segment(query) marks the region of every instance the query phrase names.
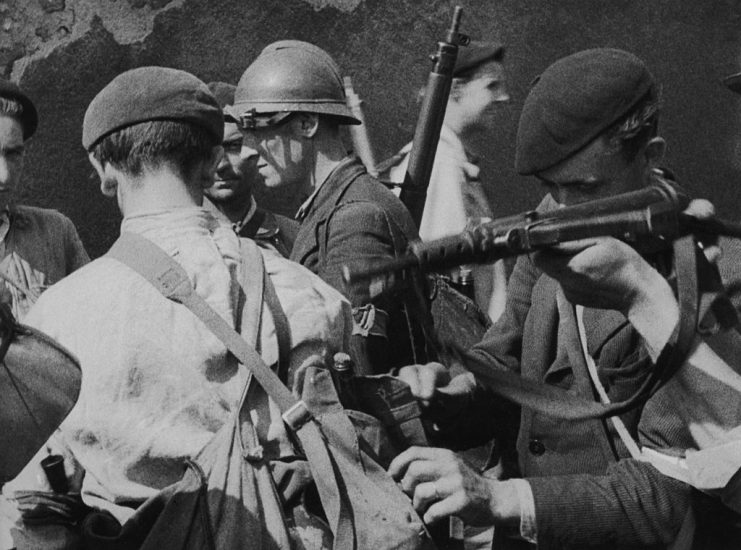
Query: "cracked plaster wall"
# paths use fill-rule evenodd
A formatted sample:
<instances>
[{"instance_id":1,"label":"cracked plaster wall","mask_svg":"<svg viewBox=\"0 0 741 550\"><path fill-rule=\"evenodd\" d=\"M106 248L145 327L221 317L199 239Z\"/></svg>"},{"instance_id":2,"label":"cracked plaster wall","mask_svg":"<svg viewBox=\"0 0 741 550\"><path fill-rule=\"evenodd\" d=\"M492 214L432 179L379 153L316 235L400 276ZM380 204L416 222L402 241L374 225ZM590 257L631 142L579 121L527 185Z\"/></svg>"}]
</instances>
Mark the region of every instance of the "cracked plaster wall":
<instances>
[{"instance_id":1,"label":"cracked plaster wall","mask_svg":"<svg viewBox=\"0 0 741 550\"><path fill-rule=\"evenodd\" d=\"M741 99L723 88L718 79L739 69L741 0L709 0L691 3L678 0L501 0L495 3L481 0L199 0L0 0L0 70L20 83L37 104L41 119L40 130L28 146L23 202L57 208L73 218L91 255L101 255L115 238L120 220L115 204L103 198L80 143L82 116L91 98L118 73L132 67L154 64L183 68L206 80L235 81L263 46L276 39L297 38L314 42L328 50L339 62L365 101L366 118L378 158L387 158L412 137L416 116L412 94L425 80L435 41L444 35L454 4L464 6L462 30L476 38L499 37L506 45L512 103L501 109L497 128L478 145L495 213L503 215L534 206L543 193L536 183L517 176L512 169L517 118L529 83L548 63L575 50L598 46L623 47L646 59L663 86L664 108L663 133L669 142L668 162L689 190L716 200L722 215L738 218L739 191L737 182L741 171L740 113ZM289 190L280 195L257 194L270 206L288 213L298 201Z\"/></svg>"}]
</instances>

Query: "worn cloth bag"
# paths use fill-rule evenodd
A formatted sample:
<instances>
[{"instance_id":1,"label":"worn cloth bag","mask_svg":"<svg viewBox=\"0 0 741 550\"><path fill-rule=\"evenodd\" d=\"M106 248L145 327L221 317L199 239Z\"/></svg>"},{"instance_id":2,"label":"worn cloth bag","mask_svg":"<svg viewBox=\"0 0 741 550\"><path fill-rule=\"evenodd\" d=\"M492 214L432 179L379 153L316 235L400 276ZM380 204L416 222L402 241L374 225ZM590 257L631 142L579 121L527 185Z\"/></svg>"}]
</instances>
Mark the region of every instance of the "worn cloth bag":
<instances>
[{"instance_id":1,"label":"worn cloth bag","mask_svg":"<svg viewBox=\"0 0 741 550\"><path fill-rule=\"evenodd\" d=\"M232 421L223 426L195 459L187 463L185 475L180 481L166 488L138 508L136 513L122 526L107 512L94 512L88 515L83 523L82 532L85 548L104 550L211 550L251 548L262 549L285 549L292 548L279 497L272 479L268 462L263 458L245 402L246 390Z\"/></svg>"},{"instance_id":2,"label":"worn cloth bag","mask_svg":"<svg viewBox=\"0 0 741 550\"><path fill-rule=\"evenodd\" d=\"M302 400L297 399L262 360L257 352L196 294L186 274L176 262L149 240L125 233L108 254L138 272L169 298L188 307L220 338L241 363L251 370L253 383L258 383L281 409L284 421L292 431L308 461L327 522L333 536L332 547L336 549L426 549L434 546L412 504L378 463L372 447L358 433L337 397L329 370L319 365L308 365L302 380ZM180 549L191 548L282 548L302 548L291 542L279 498L258 443L249 429L245 413L231 426L225 426L190 465L183 480L146 502L120 530L107 518L92 515L85 524L89 547L114 550L136 548ZM263 277L267 295L271 293L269 277ZM243 251L249 251L254 244L243 240ZM249 261L262 261L259 254L251 254ZM106 532L110 533L108 546L103 546ZM315 548L324 548L322 541Z\"/></svg>"}]
</instances>

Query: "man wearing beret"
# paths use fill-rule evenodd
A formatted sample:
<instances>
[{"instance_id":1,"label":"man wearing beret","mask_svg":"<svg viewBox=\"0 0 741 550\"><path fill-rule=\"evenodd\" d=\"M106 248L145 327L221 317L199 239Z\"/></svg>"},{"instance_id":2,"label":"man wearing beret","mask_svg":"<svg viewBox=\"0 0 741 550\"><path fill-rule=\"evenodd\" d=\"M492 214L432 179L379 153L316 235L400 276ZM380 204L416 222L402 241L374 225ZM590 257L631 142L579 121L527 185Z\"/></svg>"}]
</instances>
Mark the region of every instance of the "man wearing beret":
<instances>
[{"instance_id":1,"label":"man wearing beret","mask_svg":"<svg viewBox=\"0 0 741 550\"><path fill-rule=\"evenodd\" d=\"M673 543L687 517L689 486L663 474L646 462L631 459L624 443L608 423L597 420L568 422L522 408L517 445L520 477L498 482L479 477L447 450L412 448L398 457L390 468L430 521L454 513L473 525L496 525L495 536L505 548L528 541L542 548L660 548ZM518 129L516 167L521 174L534 175L550 191L540 208L554 208L626 192L649 184L658 173L654 170L664 151L664 141L657 136L658 102L656 83L642 61L630 53L611 49L594 49L573 54L554 63L539 76L525 101ZM555 277L563 275L544 257L519 257L511 278L504 314L475 348L475 353L495 368L512 370L523 377L562 388L592 400L595 392L587 370L583 343L591 356L611 402L622 400L633 394L649 371L653 355L620 311L584 308L581 316L585 342L580 335L577 320ZM640 409L620 416L631 436L645 444L663 446L675 427L659 407L650 407L642 417ZM477 428L490 436L497 431L497 408L503 401L468 380L458 378L450 387L489 411L458 431L463 438ZM440 364L403 368L400 374L422 400L432 399L436 388L450 381ZM598 307L614 307L630 314L629 293L617 293L616 302ZM659 349L671 332L673 324L660 327ZM616 263L600 272L619 276ZM595 261L600 268L609 255ZM680 431L688 428L678 421Z\"/></svg>"},{"instance_id":2,"label":"man wearing beret","mask_svg":"<svg viewBox=\"0 0 741 550\"><path fill-rule=\"evenodd\" d=\"M86 505L109 512L123 524L141 502L182 477L184 461L196 455L231 417L250 377L215 335L188 309L164 297L150 282L116 258L106 255L84 267L44 294L27 317L27 322L49 334L78 357L84 377L78 403L47 446L65 456L71 494L80 493ZM278 362L277 324L263 301L245 281L261 280L263 267L275 289L290 329L288 367L295 370L307 357L344 348L351 329L349 306L340 294L311 273L276 254L239 237L202 207L203 189L210 187L222 154L223 112L205 84L185 71L159 67L143 67L120 74L95 97L85 113L82 142L99 177L101 193L116 200L123 216L122 233L134 233L156 245L185 269L197 294L258 349L268 366ZM56 504L45 507L26 491L49 490L36 459L5 490L21 511L12 532L17 548L63 548L74 539L76 518L66 495L46 494ZM257 385L249 393L254 423L267 457L283 464L272 468L294 481L275 484L297 494L284 496L286 502L295 501L309 479L307 462L297 460L278 410Z\"/></svg>"},{"instance_id":3,"label":"man wearing beret","mask_svg":"<svg viewBox=\"0 0 741 550\"><path fill-rule=\"evenodd\" d=\"M260 180L256 168L256 158L242 159L240 155L242 144L242 135L236 124L230 121L225 121L223 146L225 155L217 167L214 185L204 190L207 200L203 203L206 208L213 208L214 215L230 223L239 236L254 239L259 245L271 247L285 257L289 256L298 228L298 223L294 220L268 211L257 205L253 196L253 186ZM235 85L223 82L212 82L207 85L223 109L234 102Z\"/></svg>"},{"instance_id":4,"label":"man wearing beret","mask_svg":"<svg viewBox=\"0 0 741 550\"><path fill-rule=\"evenodd\" d=\"M357 286L346 288L341 274L346 263L371 263L381 259L395 258L406 250L407 243L418 237L413 221L400 200L369 174L356 156L348 154L340 133L340 126L359 123L347 107L342 77L334 60L321 48L303 41L285 40L268 45L242 75L235 91L235 104L225 110L241 126L243 134L242 157L257 159L257 167L267 186L284 186L307 198L296 215L301 223L290 258L306 267L334 287L343 291L352 304L355 323L352 345L353 356L360 371L367 373L387 372L391 368L425 360L426 350L419 325L399 296L374 296L373 289Z\"/></svg>"},{"instance_id":5,"label":"man wearing beret","mask_svg":"<svg viewBox=\"0 0 741 550\"><path fill-rule=\"evenodd\" d=\"M498 104L510 101L506 89L503 63L504 48L500 43L475 41L459 49L453 73L453 81L437 148L419 231L421 240L430 240L457 234L463 231L469 222L475 223L493 216L480 174L480 168L472 149L477 138L494 127ZM504 308L506 279L503 261L489 266L468 266L461 269L473 270L476 301L492 319L498 318ZM390 162L398 162L389 171L389 181L403 183L408 165L412 143L408 143ZM451 275L455 281L461 276L457 269Z\"/></svg>"},{"instance_id":6,"label":"man wearing beret","mask_svg":"<svg viewBox=\"0 0 741 550\"><path fill-rule=\"evenodd\" d=\"M71 221L57 211L15 204L22 178L26 143L36 131L38 120L36 108L28 96L14 83L0 78L0 275L4 294L12 299L11 308L16 318L23 318L42 291L90 260Z\"/></svg>"}]
</instances>

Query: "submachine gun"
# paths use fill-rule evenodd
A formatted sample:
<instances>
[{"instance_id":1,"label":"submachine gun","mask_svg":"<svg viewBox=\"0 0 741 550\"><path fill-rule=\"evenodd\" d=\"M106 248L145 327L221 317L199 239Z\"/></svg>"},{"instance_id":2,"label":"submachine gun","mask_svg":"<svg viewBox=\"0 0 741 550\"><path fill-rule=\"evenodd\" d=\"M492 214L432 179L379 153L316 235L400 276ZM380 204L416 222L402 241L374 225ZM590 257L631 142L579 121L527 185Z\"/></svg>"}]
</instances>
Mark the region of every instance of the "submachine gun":
<instances>
[{"instance_id":1,"label":"submachine gun","mask_svg":"<svg viewBox=\"0 0 741 550\"><path fill-rule=\"evenodd\" d=\"M463 264L484 263L545 249L564 242L593 237L612 236L627 242L644 255L673 249L678 297L682 313L679 325L672 341L661 353L654 368L635 394L623 401L605 404L577 398L561 389L522 378L514 373L492 368L453 342L446 343L448 353L454 354L463 365L496 393L523 405L549 415L569 419L602 418L622 413L642 403L670 379L685 359L697 328L701 274L716 273L698 250L694 235L720 235L741 238L741 224L716 219L702 220L684 213L690 198L669 183L662 180L643 189L545 212L533 211L484 223L458 235L432 241L411 243L406 256L360 268L345 265L343 272L346 283L368 285L372 295L394 291L413 283L419 271L425 272L443 270ZM720 301L718 312L736 319L728 301Z\"/></svg>"},{"instance_id":2,"label":"submachine gun","mask_svg":"<svg viewBox=\"0 0 741 550\"><path fill-rule=\"evenodd\" d=\"M374 294L393 289L402 284L410 270L438 271L469 263L488 263L501 259L529 253L565 242L592 237L611 236L625 241L644 254L668 249L676 238L692 234L722 235L741 238L741 225L717 219L701 220L683 213L689 202L688 197L670 184L662 181L651 185L643 189L545 212L532 211L483 223L457 235L426 242L418 241L411 243L405 256L359 269L346 265L343 276L348 284L368 283Z\"/></svg>"}]
</instances>

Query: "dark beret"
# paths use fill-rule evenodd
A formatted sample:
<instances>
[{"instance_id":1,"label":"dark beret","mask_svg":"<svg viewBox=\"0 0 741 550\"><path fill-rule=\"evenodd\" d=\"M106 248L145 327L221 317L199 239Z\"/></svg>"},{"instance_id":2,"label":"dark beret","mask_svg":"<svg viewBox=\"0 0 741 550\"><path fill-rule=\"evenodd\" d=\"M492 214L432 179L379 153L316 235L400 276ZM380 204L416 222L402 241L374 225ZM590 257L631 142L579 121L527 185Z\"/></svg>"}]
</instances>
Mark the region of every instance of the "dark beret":
<instances>
[{"instance_id":1,"label":"dark beret","mask_svg":"<svg viewBox=\"0 0 741 550\"><path fill-rule=\"evenodd\" d=\"M215 81L207 84L209 89L216 99L223 111L226 106L230 106L234 104L236 85L219 81Z\"/></svg>"},{"instance_id":2,"label":"dark beret","mask_svg":"<svg viewBox=\"0 0 741 550\"><path fill-rule=\"evenodd\" d=\"M741 73L737 73L726 77L721 81L732 91L741 94Z\"/></svg>"},{"instance_id":3,"label":"dark beret","mask_svg":"<svg viewBox=\"0 0 741 550\"><path fill-rule=\"evenodd\" d=\"M453 76L457 77L465 73L472 71L484 63L491 60L502 61L504 54L504 45L494 42L473 41L467 46L463 46L459 47L455 65L454 67Z\"/></svg>"},{"instance_id":4,"label":"dark beret","mask_svg":"<svg viewBox=\"0 0 741 550\"><path fill-rule=\"evenodd\" d=\"M221 142L223 135L224 121L222 111L215 98L204 83L192 74L176 69L161 67L141 67L120 74L98 93L89 105L84 117L82 143L86 150L91 150L101 139L118 130L140 123L158 120L168 120L189 122L204 128Z\"/></svg>"},{"instance_id":5,"label":"dark beret","mask_svg":"<svg viewBox=\"0 0 741 550\"><path fill-rule=\"evenodd\" d=\"M567 159L585 147L604 131L626 114L655 87L655 80L641 59L630 53L615 49L589 49L561 59L550 66L537 78L525 101L519 121L516 150L516 169L520 174L529 175L548 169Z\"/></svg>"},{"instance_id":6,"label":"dark beret","mask_svg":"<svg viewBox=\"0 0 741 550\"><path fill-rule=\"evenodd\" d=\"M0 78L0 97L16 100L21 104L23 111L19 117L23 130L23 139L25 140L31 137L35 133L38 123L38 114L34 104L29 97L22 92L18 85L10 81Z\"/></svg>"}]
</instances>

